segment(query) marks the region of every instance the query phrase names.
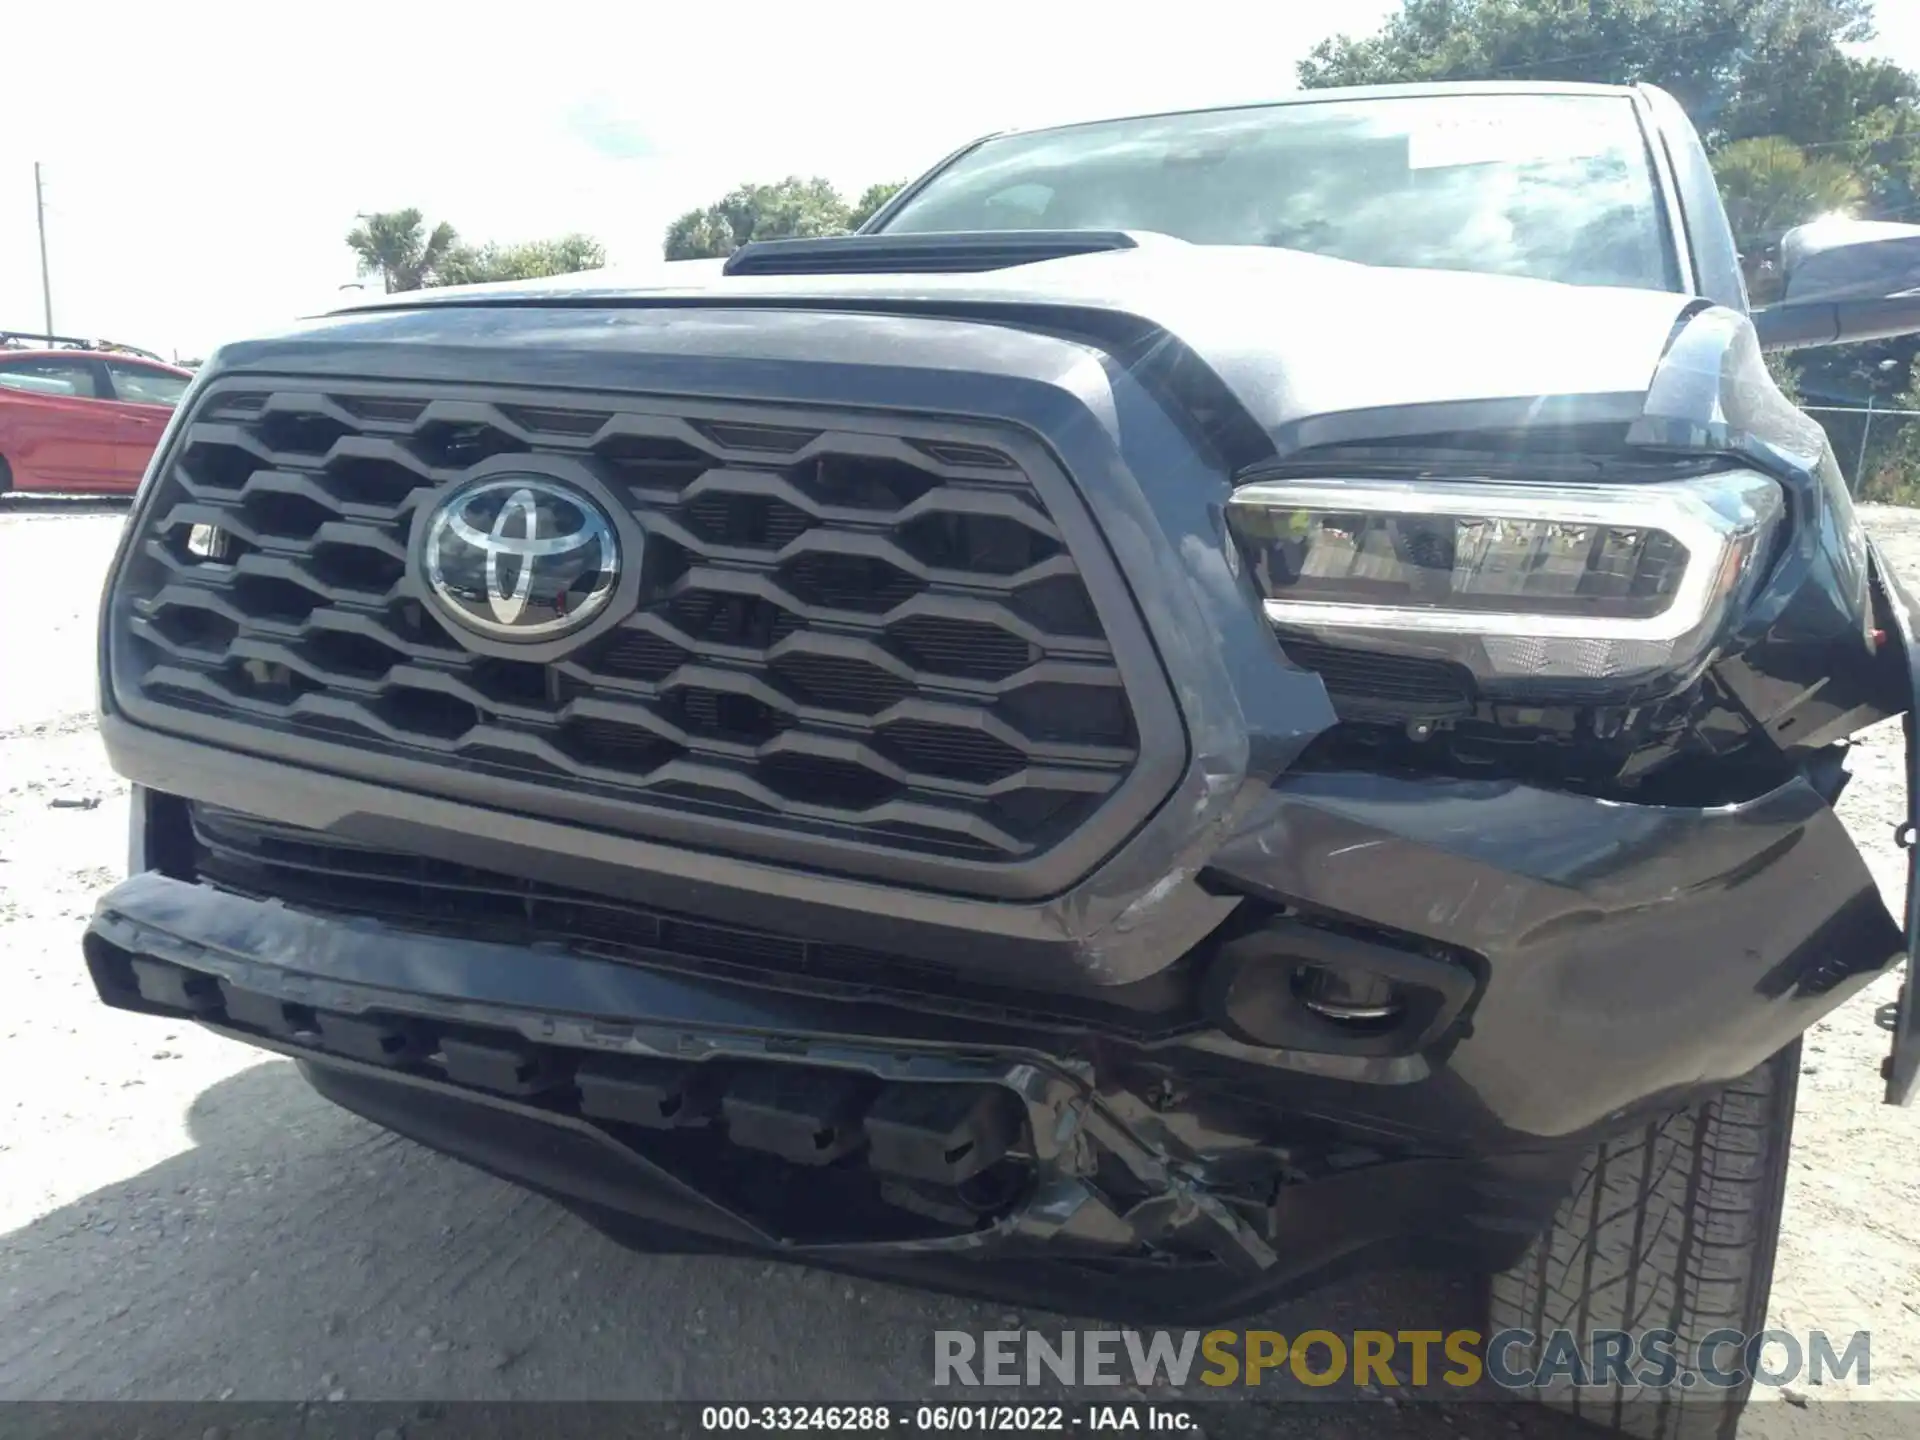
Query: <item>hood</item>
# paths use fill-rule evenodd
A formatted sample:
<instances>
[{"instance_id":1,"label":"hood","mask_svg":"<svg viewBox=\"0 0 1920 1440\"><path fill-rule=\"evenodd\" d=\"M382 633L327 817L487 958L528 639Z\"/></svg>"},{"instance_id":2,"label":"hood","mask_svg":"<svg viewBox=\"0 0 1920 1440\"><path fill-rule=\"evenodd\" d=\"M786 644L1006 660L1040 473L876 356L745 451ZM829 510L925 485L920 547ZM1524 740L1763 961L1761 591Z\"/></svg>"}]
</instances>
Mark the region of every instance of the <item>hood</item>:
<instances>
[{"instance_id":1,"label":"hood","mask_svg":"<svg viewBox=\"0 0 1920 1440\"><path fill-rule=\"evenodd\" d=\"M370 297L333 313L340 316L447 306L801 308L954 316L1124 341L1134 362L1158 347L1182 349L1203 362L1268 434L1337 412L1489 401L1523 402L1563 397L1644 396L1678 322L1699 300L1677 293L1576 286L1521 277L1380 267L1274 248L1197 246L1164 237L1135 235L1125 247L965 273L726 274L719 260L668 262L543 279Z\"/></svg>"}]
</instances>

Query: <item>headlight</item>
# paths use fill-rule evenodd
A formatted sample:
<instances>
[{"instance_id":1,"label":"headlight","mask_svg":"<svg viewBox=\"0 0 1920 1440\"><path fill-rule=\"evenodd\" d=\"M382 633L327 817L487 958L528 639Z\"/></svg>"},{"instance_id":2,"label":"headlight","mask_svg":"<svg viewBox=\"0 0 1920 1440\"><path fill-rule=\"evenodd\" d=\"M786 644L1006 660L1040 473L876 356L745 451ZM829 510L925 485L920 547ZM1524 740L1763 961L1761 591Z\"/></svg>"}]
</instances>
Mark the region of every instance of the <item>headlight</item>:
<instances>
[{"instance_id":1,"label":"headlight","mask_svg":"<svg viewBox=\"0 0 1920 1440\"><path fill-rule=\"evenodd\" d=\"M1755 584L1784 501L1776 483L1753 472L1733 471L1689 480L1612 484L1434 480L1305 479L1258 482L1241 487L1230 501L1230 524L1249 555L1274 626L1339 644L1454 659L1487 680L1630 680L1686 669L1712 645Z\"/></svg>"}]
</instances>

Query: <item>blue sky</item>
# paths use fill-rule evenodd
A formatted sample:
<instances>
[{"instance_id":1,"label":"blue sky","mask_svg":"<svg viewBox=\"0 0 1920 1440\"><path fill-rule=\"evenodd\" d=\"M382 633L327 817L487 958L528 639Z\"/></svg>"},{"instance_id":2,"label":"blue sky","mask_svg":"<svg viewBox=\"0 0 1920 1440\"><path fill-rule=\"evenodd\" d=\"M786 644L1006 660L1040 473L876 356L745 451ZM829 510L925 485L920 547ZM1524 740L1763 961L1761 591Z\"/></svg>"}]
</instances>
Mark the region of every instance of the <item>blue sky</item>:
<instances>
[{"instance_id":1,"label":"blue sky","mask_svg":"<svg viewBox=\"0 0 1920 1440\"><path fill-rule=\"evenodd\" d=\"M362 0L50 4L4 0L7 65L0 135L0 328L38 328L41 315L31 162L44 162L57 328L187 354L323 307L355 276L343 238L357 212L416 205L475 240L516 240L580 228L604 239L615 262L654 259L667 221L744 180L819 173L853 194L873 180L906 178L976 134L1012 125L1271 97L1294 88L1293 63L1327 33L1372 30L1395 0L1191 0L1132 11L1057 0L981 0L942 9L854 0L661 7L576 0L544 7ZM1920 4L1890 0L1875 49L1920 69Z\"/></svg>"}]
</instances>

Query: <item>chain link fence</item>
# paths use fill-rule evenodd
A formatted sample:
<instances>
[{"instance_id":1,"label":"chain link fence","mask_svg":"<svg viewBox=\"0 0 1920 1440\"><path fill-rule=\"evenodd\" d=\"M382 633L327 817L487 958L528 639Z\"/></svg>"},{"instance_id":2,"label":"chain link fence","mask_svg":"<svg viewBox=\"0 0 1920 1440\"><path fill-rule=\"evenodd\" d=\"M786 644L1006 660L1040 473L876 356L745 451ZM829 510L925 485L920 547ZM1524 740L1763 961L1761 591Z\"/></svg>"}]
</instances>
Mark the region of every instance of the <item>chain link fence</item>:
<instances>
[{"instance_id":1,"label":"chain link fence","mask_svg":"<svg viewBox=\"0 0 1920 1440\"><path fill-rule=\"evenodd\" d=\"M1825 427L1841 468L1857 499L1883 503L1920 506L1920 409L1881 405L1837 406L1803 403L1802 408Z\"/></svg>"}]
</instances>

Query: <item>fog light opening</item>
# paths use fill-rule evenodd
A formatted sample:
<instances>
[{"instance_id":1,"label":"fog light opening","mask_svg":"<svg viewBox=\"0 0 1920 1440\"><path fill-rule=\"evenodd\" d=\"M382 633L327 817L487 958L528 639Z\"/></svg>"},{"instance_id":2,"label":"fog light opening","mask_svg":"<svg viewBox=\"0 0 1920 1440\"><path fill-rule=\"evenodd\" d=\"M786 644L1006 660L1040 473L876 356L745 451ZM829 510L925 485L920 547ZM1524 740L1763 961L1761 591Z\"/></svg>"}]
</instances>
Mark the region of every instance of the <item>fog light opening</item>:
<instances>
[{"instance_id":1,"label":"fog light opening","mask_svg":"<svg viewBox=\"0 0 1920 1440\"><path fill-rule=\"evenodd\" d=\"M197 561L205 563L220 563L228 560L231 547L231 538L228 532L218 525L206 523L195 523L190 528L186 542L187 554Z\"/></svg>"},{"instance_id":2,"label":"fog light opening","mask_svg":"<svg viewBox=\"0 0 1920 1440\"><path fill-rule=\"evenodd\" d=\"M1306 965L1295 970L1292 980L1293 993L1305 1008L1324 1018L1346 1026L1369 1030L1389 1028L1400 1021L1406 1008L1401 987L1385 977L1363 970Z\"/></svg>"}]
</instances>

